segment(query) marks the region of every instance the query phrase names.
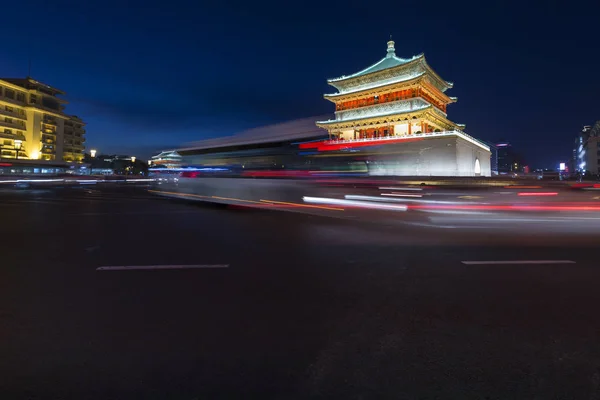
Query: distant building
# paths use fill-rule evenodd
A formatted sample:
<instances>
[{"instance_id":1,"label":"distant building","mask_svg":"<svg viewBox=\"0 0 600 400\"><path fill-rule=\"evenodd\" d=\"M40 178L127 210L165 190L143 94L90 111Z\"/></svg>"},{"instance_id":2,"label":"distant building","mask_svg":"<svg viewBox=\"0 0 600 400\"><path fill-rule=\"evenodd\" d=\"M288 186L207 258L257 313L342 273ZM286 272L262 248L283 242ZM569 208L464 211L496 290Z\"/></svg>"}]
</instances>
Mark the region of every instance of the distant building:
<instances>
[{"instance_id":1,"label":"distant building","mask_svg":"<svg viewBox=\"0 0 600 400\"><path fill-rule=\"evenodd\" d=\"M176 168L181 166L182 159L181 155L174 150L167 151L163 151L156 155L151 157L148 161L148 165L154 167Z\"/></svg>"},{"instance_id":2,"label":"distant building","mask_svg":"<svg viewBox=\"0 0 600 400\"><path fill-rule=\"evenodd\" d=\"M575 160L576 170L581 173L588 172L594 174L600 174L600 121L598 121L592 126L585 126L576 138L574 152L577 155Z\"/></svg>"},{"instance_id":3,"label":"distant building","mask_svg":"<svg viewBox=\"0 0 600 400\"><path fill-rule=\"evenodd\" d=\"M499 174L505 174L512 173L523 172L523 166L521 161L519 157L514 150L512 146L509 142L501 141L495 144L497 151L497 166Z\"/></svg>"},{"instance_id":4,"label":"distant building","mask_svg":"<svg viewBox=\"0 0 600 400\"><path fill-rule=\"evenodd\" d=\"M111 155L99 154L92 158L90 154L86 154L84 160L89 165L90 173L92 174L113 175L111 174L124 175L137 174L147 172L147 164L133 156L121 155Z\"/></svg>"},{"instance_id":5,"label":"distant building","mask_svg":"<svg viewBox=\"0 0 600 400\"><path fill-rule=\"evenodd\" d=\"M83 159L85 136L84 122L76 116L69 115L64 112L67 101L60 97L65 92L29 78L0 78L0 157L4 160L8 159L21 160L39 160L51 162L74 162L81 163Z\"/></svg>"}]
</instances>

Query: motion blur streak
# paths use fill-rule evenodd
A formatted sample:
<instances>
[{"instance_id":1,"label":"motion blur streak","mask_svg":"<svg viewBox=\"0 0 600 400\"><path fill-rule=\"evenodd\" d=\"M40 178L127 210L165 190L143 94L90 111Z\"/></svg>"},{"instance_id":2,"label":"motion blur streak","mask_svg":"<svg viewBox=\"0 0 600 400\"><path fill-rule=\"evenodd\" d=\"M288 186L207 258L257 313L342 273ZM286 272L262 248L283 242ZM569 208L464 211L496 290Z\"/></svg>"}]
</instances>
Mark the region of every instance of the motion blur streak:
<instances>
[{"instance_id":1,"label":"motion blur streak","mask_svg":"<svg viewBox=\"0 0 600 400\"><path fill-rule=\"evenodd\" d=\"M460 204L452 205L438 205L416 204L414 205L409 205L410 209L438 209L461 210L477 210L500 211L600 211L600 206L555 206L533 205L464 205Z\"/></svg>"},{"instance_id":2,"label":"motion blur streak","mask_svg":"<svg viewBox=\"0 0 600 400\"><path fill-rule=\"evenodd\" d=\"M468 202L445 201L435 200L411 199L402 198L404 199L387 198L370 196L358 195L344 195L345 199L354 200L361 200L383 202L413 202L427 204L444 204L453 205L476 204L484 204L486 203Z\"/></svg>"},{"instance_id":3,"label":"motion blur streak","mask_svg":"<svg viewBox=\"0 0 600 400\"><path fill-rule=\"evenodd\" d=\"M415 191L419 191L423 190L422 188L404 187L379 187L380 190L402 190Z\"/></svg>"},{"instance_id":4,"label":"motion blur streak","mask_svg":"<svg viewBox=\"0 0 600 400\"><path fill-rule=\"evenodd\" d=\"M162 191L152 190L148 190L148 191L153 193L171 195L176 196L189 197L194 198L209 199L212 197L199 195L184 193L176 192Z\"/></svg>"},{"instance_id":5,"label":"motion blur streak","mask_svg":"<svg viewBox=\"0 0 600 400\"><path fill-rule=\"evenodd\" d=\"M236 201L250 203L263 205L264 203L259 202L250 200L246 200L237 198L221 197L217 196L212 196L210 197L214 199L221 200Z\"/></svg>"},{"instance_id":6,"label":"motion blur streak","mask_svg":"<svg viewBox=\"0 0 600 400\"><path fill-rule=\"evenodd\" d=\"M375 209L387 210L400 211L406 211L408 206L404 205L379 204L366 201L359 201L340 199L330 198L308 197L304 196L302 200L308 203L324 204L343 205L353 207Z\"/></svg>"},{"instance_id":7,"label":"motion blur streak","mask_svg":"<svg viewBox=\"0 0 600 400\"><path fill-rule=\"evenodd\" d=\"M288 202L277 201L261 199L260 201L262 202L266 202L276 204L286 205L296 207L314 208L328 210L340 211L344 211L344 209L342 208L327 207L311 205L307 205L303 204Z\"/></svg>"},{"instance_id":8,"label":"motion blur streak","mask_svg":"<svg viewBox=\"0 0 600 400\"><path fill-rule=\"evenodd\" d=\"M419 197L417 198L423 197L423 195L411 194L392 193L384 193L380 194L383 196L387 196L404 197Z\"/></svg>"},{"instance_id":9,"label":"motion blur streak","mask_svg":"<svg viewBox=\"0 0 600 400\"><path fill-rule=\"evenodd\" d=\"M521 192L517 194L520 196L555 196L559 194L556 192Z\"/></svg>"},{"instance_id":10,"label":"motion blur streak","mask_svg":"<svg viewBox=\"0 0 600 400\"><path fill-rule=\"evenodd\" d=\"M504 188L509 189L540 189L543 187L541 186L535 186L517 185L507 185L509 186L504 186Z\"/></svg>"}]
</instances>

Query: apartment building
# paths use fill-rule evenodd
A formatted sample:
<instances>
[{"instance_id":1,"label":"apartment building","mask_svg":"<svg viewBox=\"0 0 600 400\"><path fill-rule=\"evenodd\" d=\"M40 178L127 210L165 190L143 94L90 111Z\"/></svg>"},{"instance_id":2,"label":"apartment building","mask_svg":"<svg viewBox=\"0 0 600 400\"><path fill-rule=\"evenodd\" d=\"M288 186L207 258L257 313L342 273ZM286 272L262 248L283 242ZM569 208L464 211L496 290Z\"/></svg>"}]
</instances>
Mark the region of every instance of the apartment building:
<instances>
[{"instance_id":1,"label":"apartment building","mask_svg":"<svg viewBox=\"0 0 600 400\"><path fill-rule=\"evenodd\" d=\"M0 78L0 159L15 159L81 163L83 159L85 136L84 122L80 118L64 113L67 101L60 97L66 94L62 91L28 77L29 78Z\"/></svg>"}]
</instances>

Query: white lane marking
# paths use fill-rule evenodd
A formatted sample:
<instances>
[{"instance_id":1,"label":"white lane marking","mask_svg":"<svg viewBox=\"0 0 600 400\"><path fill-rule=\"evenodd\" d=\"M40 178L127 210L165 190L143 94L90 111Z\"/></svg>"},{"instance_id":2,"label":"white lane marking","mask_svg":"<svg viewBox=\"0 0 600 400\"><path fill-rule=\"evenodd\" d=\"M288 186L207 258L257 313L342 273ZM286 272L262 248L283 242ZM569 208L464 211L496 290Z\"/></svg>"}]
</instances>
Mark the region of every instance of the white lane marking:
<instances>
[{"instance_id":1,"label":"white lane marking","mask_svg":"<svg viewBox=\"0 0 600 400\"><path fill-rule=\"evenodd\" d=\"M463 264L470 265L486 265L507 264L575 264L575 261L567 260L501 260L499 261L462 261Z\"/></svg>"},{"instance_id":2,"label":"white lane marking","mask_svg":"<svg viewBox=\"0 0 600 400\"><path fill-rule=\"evenodd\" d=\"M163 270L186 269L195 269L218 268L228 268L230 264L216 264L212 265L159 265L137 266L105 266L97 268L96 271L104 271L127 270Z\"/></svg>"}]
</instances>

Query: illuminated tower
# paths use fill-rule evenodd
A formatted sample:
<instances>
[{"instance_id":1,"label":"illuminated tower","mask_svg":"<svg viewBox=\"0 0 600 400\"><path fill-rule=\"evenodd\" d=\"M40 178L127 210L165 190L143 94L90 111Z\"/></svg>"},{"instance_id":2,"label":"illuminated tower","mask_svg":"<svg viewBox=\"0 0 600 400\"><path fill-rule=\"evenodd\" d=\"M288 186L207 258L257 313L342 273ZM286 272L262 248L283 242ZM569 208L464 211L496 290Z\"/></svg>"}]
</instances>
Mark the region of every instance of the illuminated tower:
<instances>
[{"instance_id":1,"label":"illuminated tower","mask_svg":"<svg viewBox=\"0 0 600 400\"><path fill-rule=\"evenodd\" d=\"M367 68L351 75L327 80L329 84L336 88L339 92L323 96L336 105L335 120L321 121L316 124L327 130L332 138L346 140L411 135L434 132L461 130L465 125L454 123L447 118L446 110L447 105L456 101L456 97L449 97L445 93L453 84L442 79L428 64L423 54L406 59L397 57L395 53L394 41L387 42L387 53L384 58Z\"/></svg>"}]
</instances>

